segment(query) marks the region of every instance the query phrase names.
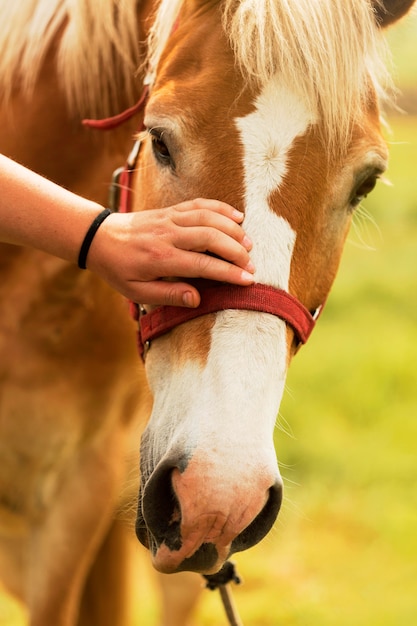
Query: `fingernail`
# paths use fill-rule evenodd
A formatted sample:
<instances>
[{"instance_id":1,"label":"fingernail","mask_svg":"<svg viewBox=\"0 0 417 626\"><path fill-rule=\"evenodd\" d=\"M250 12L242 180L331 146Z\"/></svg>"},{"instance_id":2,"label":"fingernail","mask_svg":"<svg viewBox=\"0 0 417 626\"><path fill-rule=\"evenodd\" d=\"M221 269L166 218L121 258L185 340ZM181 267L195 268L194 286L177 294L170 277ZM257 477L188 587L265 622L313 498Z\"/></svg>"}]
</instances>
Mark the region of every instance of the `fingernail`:
<instances>
[{"instance_id":1,"label":"fingernail","mask_svg":"<svg viewBox=\"0 0 417 626\"><path fill-rule=\"evenodd\" d=\"M255 267L251 260L245 267L245 270L253 274L255 271Z\"/></svg>"},{"instance_id":2,"label":"fingernail","mask_svg":"<svg viewBox=\"0 0 417 626\"><path fill-rule=\"evenodd\" d=\"M187 291L189 292L184 292L182 299L184 306L192 308L194 308L194 300L192 292Z\"/></svg>"},{"instance_id":3,"label":"fingernail","mask_svg":"<svg viewBox=\"0 0 417 626\"><path fill-rule=\"evenodd\" d=\"M240 219L244 217L244 213L236 209L234 209L233 213L233 217Z\"/></svg>"},{"instance_id":4,"label":"fingernail","mask_svg":"<svg viewBox=\"0 0 417 626\"><path fill-rule=\"evenodd\" d=\"M242 280L248 283L253 283L255 282L254 275L244 270L243 272L242 270L241 276Z\"/></svg>"},{"instance_id":5,"label":"fingernail","mask_svg":"<svg viewBox=\"0 0 417 626\"><path fill-rule=\"evenodd\" d=\"M246 235L245 235L242 241L242 245L247 249L251 249L253 244L252 243L251 239Z\"/></svg>"}]
</instances>

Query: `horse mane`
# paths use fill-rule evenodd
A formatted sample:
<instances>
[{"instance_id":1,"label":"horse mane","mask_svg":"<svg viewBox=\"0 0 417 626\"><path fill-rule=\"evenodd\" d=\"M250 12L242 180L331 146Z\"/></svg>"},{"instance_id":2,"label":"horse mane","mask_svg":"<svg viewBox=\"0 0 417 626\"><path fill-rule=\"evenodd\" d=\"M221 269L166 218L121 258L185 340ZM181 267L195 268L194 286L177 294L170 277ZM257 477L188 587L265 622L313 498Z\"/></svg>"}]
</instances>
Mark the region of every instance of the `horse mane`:
<instances>
[{"instance_id":1,"label":"horse mane","mask_svg":"<svg viewBox=\"0 0 417 626\"><path fill-rule=\"evenodd\" d=\"M300 93L315 116L322 118L327 140L333 145L345 145L350 136L353 120L358 120L372 84L380 100L385 98L390 81L386 68L387 48L381 30L377 26L371 3L364 0L318 0L218 0L219 8L222 12L223 27L235 54L235 60L247 80L260 86L266 83L274 74L279 73L282 82ZM175 21L183 4L183 0L162 0L150 37L148 49L150 67L154 72Z\"/></svg>"},{"instance_id":2,"label":"horse mane","mask_svg":"<svg viewBox=\"0 0 417 626\"><path fill-rule=\"evenodd\" d=\"M119 108L135 98L135 72L140 62L137 5L137 0L100 0L0 0L0 10L2 25L0 32L0 82L2 86L1 100L6 103L16 88L30 96L42 69L46 57L52 46L57 45L57 76L66 95L70 110L84 116L104 117L117 112Z\"/></svg>"},{"instance_id":3,"label":"horse mane","mask_svg":"<svg viewBox=\"0 0 417 626\"><path fill-rule=\"evenodd\" d=\"M364 0L296 0L217 0L222 13L223 25L235 54L236 61L248 81L262 85L278 71L283 83L299 91L313 113L322 118L330 144L348 138L353 119L358 119L371 82L380 96L385 93L384 87L387 77L383 41L370 4ZM71 110L83 116L103 117L116 112L135 98L135 72L140 62L137 8L139 0L62 0L0 0L2 27L0 31L0 81L2 85L1 99L7 102L16 86L30 96L40 73L47 53L57 41L57 73ZM184 0L161 0L148 42L150 82Z\"/></svg>"}]
</instances>

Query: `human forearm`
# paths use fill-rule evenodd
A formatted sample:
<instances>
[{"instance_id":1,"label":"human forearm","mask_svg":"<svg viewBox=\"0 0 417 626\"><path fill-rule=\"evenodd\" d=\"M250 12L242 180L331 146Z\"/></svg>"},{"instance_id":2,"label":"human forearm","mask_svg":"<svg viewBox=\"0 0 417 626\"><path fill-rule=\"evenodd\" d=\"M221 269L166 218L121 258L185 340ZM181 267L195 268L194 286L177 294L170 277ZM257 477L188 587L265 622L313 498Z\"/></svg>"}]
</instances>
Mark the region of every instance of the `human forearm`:
<instances>
[{"instance_id":1,"label":"human forearm","mask_svg":"<svg viewBox=\"0 0 417 626\"><path fill-rule=\"evenodd\" d=\"M95 203L81 198L18 164L0 154L0 241L36 248L76 263L82 240L90 224L102 207Z\"/></svg>"},{"instance_id":2,"label":"human forearm","mask_svg":"<svg viewBox=\"0 0 417 626\"><path fill-rule=\"evenodd\" d=\"M196 288L181 280L165 282L159 279L175 276L187 278L197 277L246 285L254 282L254 269L249 256L251 244L240 225L244 216L229 205L218 201L199 198L170 207L131 214L111 214L87 239L88 244L84 255L87 267L97 274L115 289L132 300L155 304L198 306L200 298ZM102 206L73 194L5 157L0 155L0 242L32 247L75 263L79 260L80 250L92 223L103 210ZM206 256L206 250L215 256Z\"/></svg>"}]
</instances>

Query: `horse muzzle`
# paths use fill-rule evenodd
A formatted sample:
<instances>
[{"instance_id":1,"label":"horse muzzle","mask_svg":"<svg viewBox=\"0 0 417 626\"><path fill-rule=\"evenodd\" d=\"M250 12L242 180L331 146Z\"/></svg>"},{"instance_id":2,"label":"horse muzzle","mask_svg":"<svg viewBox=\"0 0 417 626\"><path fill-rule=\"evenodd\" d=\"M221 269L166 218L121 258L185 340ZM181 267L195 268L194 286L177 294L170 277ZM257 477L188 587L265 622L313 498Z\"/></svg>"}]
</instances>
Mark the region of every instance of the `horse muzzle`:
<instances>
[{"instance_id":1,"label":"horse muzzle","mask_svg":"<svg viewBox=\"0 0 417 626\"><path fill-rule=\"evenodd\" d=\"M282 482L276 467L272 471L265 467L245 468L238 482L239 472L230 477L226 471L222 474L212 463L195 455L190 459L168 459L160 463L140 490L136 530L137 538L152 551L154 568L164 573L191 571L209 574L217 572L231 554L248 549L260 541L271 530L279 511L282 499Z\"/></svg>"}]
</instances>

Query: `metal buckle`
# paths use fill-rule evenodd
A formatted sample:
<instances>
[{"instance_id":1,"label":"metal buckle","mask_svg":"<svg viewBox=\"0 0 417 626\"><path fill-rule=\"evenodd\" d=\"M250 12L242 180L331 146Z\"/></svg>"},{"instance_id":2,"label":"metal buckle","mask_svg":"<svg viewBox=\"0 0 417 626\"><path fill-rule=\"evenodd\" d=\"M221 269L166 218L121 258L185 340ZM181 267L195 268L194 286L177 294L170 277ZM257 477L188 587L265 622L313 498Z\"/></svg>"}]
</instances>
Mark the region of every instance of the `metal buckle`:
<instances>
[{"instance_id":1,"label":"metal buckle","mask_svg":"<svg viewBox=\"0 0 417 626\"><path fill-rule=\"evenodd\" d=\"M113 212L118 212L120 205L120 190L121 192L120 183L120 178L125 168L123 166L118 168L113 172L110 185L109 187L108 204L109 209Z\"/></svg>"},{"instance_id":2,"label":"metal buckle","mask_svg":"<svg viewBox=\"0 0 417 626\"><path fill-rule=\"evenodd\" d=\"M125 171L131 173L135 169L141 145L141 140L137 140L134 144L132 149L129 154L125 165L118 168L113 172L109 189L108 202L108 206L112 212L118 212L120 208L121 187L120 182L120 178Z\"/></svg>"},{"instance_id":3,"label":"metal buckle","mask_svg":"<svg viewBox=\"0 0 417 626\"><path fill-rule=\"evenodd\" d=\"M148 340L143 343L143 347L142 358L144 362L145 360L148 352L151 346L151 342L152 341ZM147 314L147 311L144 305L140 304L136 305L138 306L139 320L143 316Z\"/></svg>"},{"instance_id":4,"label":"metal buckle","mask_svg":"<svg viewBox=\"0 0 417 626\"><path fill-rule=\"evenodd\" d=\"M323 306L324 305L320 305L313 313L312 311L312 316L315 321L318 319L321 313Z\"/></svg>"},{"instance_id":5,"label":"metal buckle","mask_svg":"<svg viewBox=\"0 0 417 626\"><path fill-rule=\"evenodd\" d=\"M136 166L137 161L141 146L142 141L143 140L139 139L135 141L135 142L130 153L129 154L127 159L127 163L126 163L128 171L132 171Z\"/></svg>"}]
</instances>

